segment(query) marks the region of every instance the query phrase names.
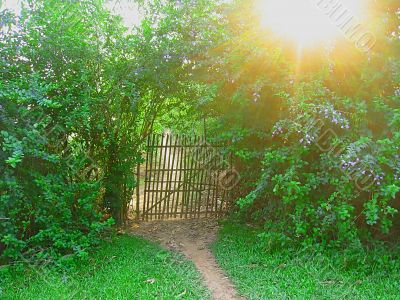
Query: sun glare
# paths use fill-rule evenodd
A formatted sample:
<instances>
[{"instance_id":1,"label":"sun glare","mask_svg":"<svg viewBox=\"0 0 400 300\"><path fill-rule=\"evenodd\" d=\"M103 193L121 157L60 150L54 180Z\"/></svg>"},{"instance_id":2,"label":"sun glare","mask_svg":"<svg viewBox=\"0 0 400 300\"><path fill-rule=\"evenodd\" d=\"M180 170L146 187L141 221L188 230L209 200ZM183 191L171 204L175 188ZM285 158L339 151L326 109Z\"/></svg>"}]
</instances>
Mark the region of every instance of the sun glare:
<instances>
[{"instance_id":1,"label":"sun glare","mask_svg":"<svg viewBox=\"0 0 400 300\"><path fill-rule=\"evenodd\" d=\"M334 15L334 7L328 7L330 1L326 0L327 5L322 3L325 1L309 0L258 0L255 7L256 12L260 17L261 25L264 29L268 29L285 39L293 41L301 48L323 43L331 42L337 38L341 33L341 31L332 18L338 18L340 12L338 8L336 11L338 15ZM335 2L341 5L342 11L347 10L347 14L350 14L356 18L360 18L362 11L362 2L366 0L339 0Z\"/></svg>"}]
</instances>

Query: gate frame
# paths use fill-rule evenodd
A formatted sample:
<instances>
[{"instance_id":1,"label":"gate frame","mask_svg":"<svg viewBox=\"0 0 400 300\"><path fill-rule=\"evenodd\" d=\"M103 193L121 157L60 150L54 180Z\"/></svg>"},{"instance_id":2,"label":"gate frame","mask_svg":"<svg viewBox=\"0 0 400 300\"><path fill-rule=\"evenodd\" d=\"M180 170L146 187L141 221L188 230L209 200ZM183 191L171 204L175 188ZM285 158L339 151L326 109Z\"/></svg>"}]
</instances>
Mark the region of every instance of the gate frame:
<instances>
[{"instance_id":1,"label":"gate frame","mask_svg":"<svg viewBox=\"0 0 400 300\"><path fill-rule=\"evenodd\" d=\"M156 219L187 219L213 216L218 217L226 214L231 198L231 191L237 184L240 179L239 175L232 165L232 154L220 153L224 146L208 143L205 137L197 135L189 136L164 133L162 134L150 134L147 139L143 203L141 203L140 192L140 163L137 167L136 205L136 220L146 221ZM237 175L237 179L228 188L221 183L223 178L229 172ZM203 198L205 192L205 207L202 206Z\"/></svg>"}]
</instances>

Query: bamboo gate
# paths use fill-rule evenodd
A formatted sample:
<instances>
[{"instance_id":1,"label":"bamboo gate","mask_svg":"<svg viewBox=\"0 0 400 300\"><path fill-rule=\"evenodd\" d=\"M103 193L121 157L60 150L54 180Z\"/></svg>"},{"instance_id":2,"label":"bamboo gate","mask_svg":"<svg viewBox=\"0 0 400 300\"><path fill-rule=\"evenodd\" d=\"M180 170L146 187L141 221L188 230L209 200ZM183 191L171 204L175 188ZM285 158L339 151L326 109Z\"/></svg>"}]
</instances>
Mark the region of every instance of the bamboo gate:
<instances>
[{"instance_id":1,"label":"bamboo gate","mask_svg":"<svg viewBox=\"0 0 400 300\"><path fill-rule=\"evenodd\" d=\"M240 178L232 166L232 156L224 153L222 145L209 144L203 136L185 136L166 134L154 134L148 137L147 144L146 158L142 168L138 168L138 179L141 175L139 170L144 168L144 183L137 185L136 198L133 204L137 219L146 221L156 219L185 219L205 217L218 217L225 214L231 203L232 191Z\"/></svg>"}]
</instances>

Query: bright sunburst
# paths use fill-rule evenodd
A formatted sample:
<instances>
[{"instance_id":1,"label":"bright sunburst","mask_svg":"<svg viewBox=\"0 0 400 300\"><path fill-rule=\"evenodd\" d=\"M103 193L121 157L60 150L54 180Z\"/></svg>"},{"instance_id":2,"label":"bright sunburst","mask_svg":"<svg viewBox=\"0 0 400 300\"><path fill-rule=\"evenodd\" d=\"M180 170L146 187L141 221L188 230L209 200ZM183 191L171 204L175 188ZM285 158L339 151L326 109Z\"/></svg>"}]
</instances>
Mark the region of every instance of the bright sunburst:
<instances>
[{"instance_id":1,"label":"bright sunburst","mask_svg":"<svg viewBox=\"0 0 400 300\"><path fill-rule=\"evenodd\" d=\"M316 4L324 1L302 0L258 0L255 7L256 12L260 17L262 27L271 30L283 38L296 42L300 48L331 41L337 38L341 33L340 29L336 26L328 12L329 8L324 10ZM342 0L336 2L341 5L343 9L347 9L355 17L360 17L362 10L362 2L365 0ZM326 0L327 4L330 1Z\"/></svg>"}]
</instances>

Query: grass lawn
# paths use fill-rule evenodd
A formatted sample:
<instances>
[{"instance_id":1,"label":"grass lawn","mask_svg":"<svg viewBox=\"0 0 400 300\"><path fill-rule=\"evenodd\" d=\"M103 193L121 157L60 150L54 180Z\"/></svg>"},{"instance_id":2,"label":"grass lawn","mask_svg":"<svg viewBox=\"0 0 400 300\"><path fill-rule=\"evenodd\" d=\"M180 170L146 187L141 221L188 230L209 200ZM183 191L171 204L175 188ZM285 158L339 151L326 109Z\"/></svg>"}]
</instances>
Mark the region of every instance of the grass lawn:
<instances>
[{"instance_id":1,"label":"grass lawn","mask_svg":"<svg viewBox=\"0 0 400 300\"><path fill-rule=\"evenodd\" d=\"M199 275L192 264L179 255L163 249L159 246L139 238L124 235L113 238L111 242L104 242L89 261L67 271L57 271L46 268L44 270L32 269L25 275L12 273L12 276L4 277L0 283L0 299L22 299L26 300L31 299L39 300L44 299L133 299L209 299L209 294L203 284Z\"/></svg>"},{"instance_id":2,"label":"grass lawn","mask_svg":"<svg viewBox=\"0 0 400 300\"><path fill-rule=\"evenodd\" d=\"M225 224L213 249L219 263L234 282L240 294L244 295L248 299L386 299L400 299L400 270L399 251L390 254L385 250L375 250L371 251L359 250L333 251L322 254L311 249L295 250L266 250L257 237L259 230L241 225Z\"/></svg>"}]
</instances>

